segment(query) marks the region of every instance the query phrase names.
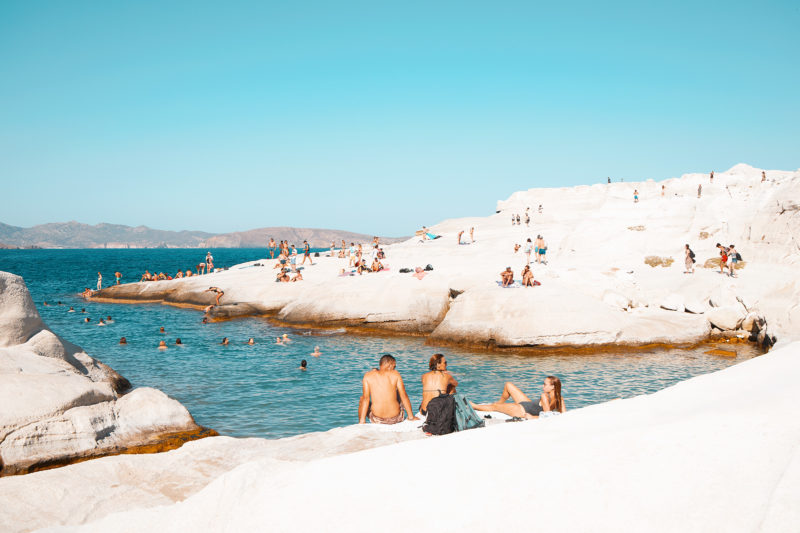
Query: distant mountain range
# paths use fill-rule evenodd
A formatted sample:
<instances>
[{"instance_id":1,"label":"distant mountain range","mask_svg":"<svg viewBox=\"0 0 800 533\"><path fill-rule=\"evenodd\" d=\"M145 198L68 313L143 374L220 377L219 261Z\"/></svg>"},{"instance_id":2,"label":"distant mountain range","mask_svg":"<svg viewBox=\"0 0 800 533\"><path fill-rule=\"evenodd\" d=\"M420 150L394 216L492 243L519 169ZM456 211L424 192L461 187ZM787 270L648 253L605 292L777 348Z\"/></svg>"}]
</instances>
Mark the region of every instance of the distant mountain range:
<instances>
[{"instance_id":1,"label":"distant mountain range","mask_svg":"<svg viewBox=\"0 0 800 533\"><path fill-rule=\"evenodd\" d=\"M153 229L145 226L134 227L105 223L90 225L72 221L64 223L51 223L25 228L0 223L0 248L244 248L265 246L271 237L277 241L286 240L297 245L306 239L314 247L328 247L333 239L339 245L342 239L348 242L370 242L373 236L338 230L310 228L272 227L232 233L216 234L198 231L170 231ZM391 238L381 237L381 242L386 243L398 242L407 238Z\"/></svg>"}]
</instances>

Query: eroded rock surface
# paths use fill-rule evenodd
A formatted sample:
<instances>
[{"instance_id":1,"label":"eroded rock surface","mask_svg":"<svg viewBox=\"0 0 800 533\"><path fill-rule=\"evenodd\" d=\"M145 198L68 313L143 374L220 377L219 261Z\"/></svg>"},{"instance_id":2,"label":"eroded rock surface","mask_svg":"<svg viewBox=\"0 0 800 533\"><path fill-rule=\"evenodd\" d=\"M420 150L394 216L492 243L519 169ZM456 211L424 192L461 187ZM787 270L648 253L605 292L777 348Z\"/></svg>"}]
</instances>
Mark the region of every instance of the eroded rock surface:
<instances>
[{"instance_id":1,"label":"eroded rock surface","mask_svg":"<svg viewBox=\"0 0 800 533\"><path fill-rule=\"evenodd\" d=\"M173 433L200 430L188 412L181 404L155 389L143 388L122 395L130 386L128 381L108 366L92 358L78 347L59 338L43 324L21 277L0 271L0 468L0 475L20 473L52 464L61 464L80 458L108 454L153 441L154 437Z\"/></svg>"}]
</instances>

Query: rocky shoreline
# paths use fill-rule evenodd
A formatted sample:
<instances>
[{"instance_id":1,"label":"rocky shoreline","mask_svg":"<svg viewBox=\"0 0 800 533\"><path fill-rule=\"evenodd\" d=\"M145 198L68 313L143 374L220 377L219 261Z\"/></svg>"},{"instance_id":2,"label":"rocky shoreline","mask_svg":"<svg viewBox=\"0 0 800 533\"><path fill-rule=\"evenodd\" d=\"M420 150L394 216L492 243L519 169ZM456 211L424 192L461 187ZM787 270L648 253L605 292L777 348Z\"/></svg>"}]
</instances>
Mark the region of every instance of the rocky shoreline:
<instances>
[{"instance_id":1,"label":"rocky shoreline","mask_svg":"<svg viewBox=\"0 0 800 533\"><path fill-rule=\"evenodd\" d=\"M108 455L162 451L177 448L187 441L217 434L212 430L197 425L185 407L158 390L146 387L132 389L128 380L106 365L86 354L81 348L58 337L42 321L21 277L0 271L0 406L0 476L22 474Z\"/></svg>"}]
</instances>

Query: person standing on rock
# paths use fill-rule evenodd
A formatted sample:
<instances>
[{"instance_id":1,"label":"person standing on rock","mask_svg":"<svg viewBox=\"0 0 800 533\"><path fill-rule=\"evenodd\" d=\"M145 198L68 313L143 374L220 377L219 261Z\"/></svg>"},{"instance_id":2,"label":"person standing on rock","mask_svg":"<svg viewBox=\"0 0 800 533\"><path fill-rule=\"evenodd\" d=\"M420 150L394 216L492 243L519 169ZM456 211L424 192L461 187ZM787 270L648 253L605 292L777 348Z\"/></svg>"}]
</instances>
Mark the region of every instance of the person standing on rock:
<instances>
[{"instance_id":1,"label":"person standing on rock","mask_svg":"<svg viewBox=\"0 0 800 533\"><path fill-rule=\"evenodd\" d=\"M761 181L762 183L766 181L766 178L765 171L762 171L761 176Z\"/></svg>"},{"instance_id":2,"label":"person standing on rock","mask_svg":"<svg viewBox=\"0 0 800 533\"><path fill-rule=\"evenodd\" d=\"M698 184L697 194L697 198L701 198L702 190L702 184Z\"/></svg>"},{"instance_id":3,"label":"person standing on rock","mask_svg":"<svg viewBox=\"0 0 800 533\"><path fill-rule=\"evenodd\" d=\"M689 244L685 244L685 266L686 268L684 273L689 273L694 274L694 265L696 261L695 258L695 254L690 248Z\"/></svg>"},{"instance_id":4,"label":"person standing on rock","mask_svg":"<svg viewBox=\"0 0 800 533\"><path fill-rule=\"evenodd\" d=\"M528 239L523 250L526 256L526 266L531 264L530 263L530 257L533 250L533 246L532 241L529 237Z\"/></svg>"},{"instance_id":5,"label":"person standing on rock","mask_svg":"<svg viewBox=\"0 0 800 533\"><path fill-rule=\"evenodd\" d=\"M115 272L116 284L116 285L120 285L122 275L119 271Z\"/></svg>"},{"instance_id":6,"label":"person standing on rock","mask_svg":"<svg viewBox=\"0 0 800 533\"><path fill-rule=\"evenodd\" d=\"M709 177L710 183L713 183L714 176L714 172L713 169L710 173Z\"/></svg>"},{"instance_id":7,"label":"person standing on rock","mask_svg":"<svg viewBox=\"0 0 800 533\"><path fill-rule=\"evenodd\" d=\"M544 257L546 253L547 246L541 234L537 236L535 243L536 255L536 262L541 263L545 262Z\"/></svg>"},{"instance_id":8,"label":"person standing on rock","mask_svg":"<svg viewBox=\"0 0 800 533\"><path fill-rule=\"evenodd\" d=\"M475 242L474 237L474 227L471 227L469 232L470 236L471 243L473 243Z\"/></svg>"},{"instance_id":9,"label":"person standing on rock","mask_svg":"<svg viewBox=\"0 0 800 533\"><path fill-rule=\"evenodd\" d=\"M516 225L521 225L521 218L519 214L517 214L516 217Z\"/></svg>"},{"instance_id":10,"label":"person standing on rock","mask_svg":"<svg viewBox=\"0 0 800 533\"><path fill-rule=\"evenodd\" d=\"M634 191L634 203L638 203L639 201L638 191L636 188Z\"/></svg>"},{"instance_id":11,"label":"person standing on rock","mask_svg":"<svg viewBox=\"0 0 800 533\"><path fill-rule=\"evenodd\" d=\"M100 291L102 287L102 275L99 271L98 273L97 288L98 291Z\"/></svg>"},{"instance_id":12,"label":"person standing on rock","mask_svg":"<svg viewBox=\"0 0 800 533\"><path fill-rule=\"evenodd\" d=\"M716 243L716 247L720 250L720 273L724 273L724 269L726 268L728 260L728 253L729 249L719 243Z\"/></svg>"},{"instance_id":13,"label":"person standing on rock","mask_svg":"<svg viewBox=\"0 0 800 533\"><path fill-rule=\"evenodd\" d=\"M460 230L457 237L457 242L460 246L462 243L462 236L464 232L464 230Z\"/></svg>"},{"instance_id":14,"label":"person standing on rock","mask_svg":"<svg viewBox=\"0 0 800 533\"><path fill-rule=\"evenodd\" d=\"M301 265L305 263L305 262L307 258L312 266L313 264L313 260L311 259L310 252L310 246L307 240L304 240L303 255L304 255L303 260L301 263Z\"/></svg>"},{"instance_id":15,"label":"person standing on rock","mask_svg":"<svg viewBox=\"0 0 800 533\"><path fill-rule=\"evenodd\" d=\"M734 244L730 244L728 251L728 261L729 277L736 277L735 272L735 266L738 262L740 257L735 249Z\"/></svg>"},{"instance_id":16,"label":"person standing on rock","mask_svg":"<svg viewBox=\"0 0 800 533\"><path fill-rule=\"evenodd\" d=\"M297 266L297 251L295 246L291 244L290 265L292 271L296 272Z\"/></svg>"},{"instance_id":17,"label":"person standing on rock","mask_svg":"<svg viewBox=\"0 0 800 533\"><path fill-rule=\"evenodd\" d=\"M276 250L276 244L274 240L275 239L271 237L268 244L268 250L270 258L270 259L274 259Z\"/></svg>"},{"instance_id":18,"label":"person standing on rock","mask_svg":"<svg viewBox=\"0 0 800 533\"><path fill-rule=\"evenodd\" d=\"M411 403L405 389L401 375L396 371L396 359L388 353L380 358L379 368L371 370L365 373L362 382L362 394L360 398L358 411L359 419L359 424L365 424L368 417L373 424L394 424L402 422L405 418L403 408L408 415L408 420L417 420L412 411Z\"/></svg>"},{"instance_id":19,"label":"person standing on rock","mask_svg":"<svg viewBox=\"0 0 800 533\"><path fill-rule=\"evenodd\" d=\"M214 266L213 261L213 257L210 251L208 251L206 257L206 272L210 274L213 270Z\"/></svg>"},{"instance_id":20,"label":"person standing on rock","mask_svg":"<svg viewBox=\"0 0 800 533\"><path fill-rule=\"evenodd\" d=\"M528 207L525 212L525 222L527 227L531 226L530 225L530 214L529 212L530 208Z\"/></svg>"},{"instance_id":21,"label":"person standing on rock","mask_svg":"<svg viewBox=\"0 0 800 533\"><path fill-rule=\"evenodd\" d=\"M516 223L516 218L515 214L512 213L511 216L512 225L513 227Z\"/></svg>"}]
</instances>

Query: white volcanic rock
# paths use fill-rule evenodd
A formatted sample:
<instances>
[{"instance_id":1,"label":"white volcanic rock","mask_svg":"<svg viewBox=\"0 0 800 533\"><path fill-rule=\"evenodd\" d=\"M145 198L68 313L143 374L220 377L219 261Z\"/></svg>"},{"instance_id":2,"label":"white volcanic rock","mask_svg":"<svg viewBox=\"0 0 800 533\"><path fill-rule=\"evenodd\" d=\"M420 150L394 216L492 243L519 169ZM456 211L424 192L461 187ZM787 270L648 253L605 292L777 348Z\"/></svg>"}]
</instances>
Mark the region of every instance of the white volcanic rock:
<instances>
[{"instance_id":1,"label":"white volcanic rock","mask_svg":"<svg viewBox=\"0 0 800 533\"><path fill-rule=\"evenodd\" d=\"M153 389L138 389L124 396L117 395L130 384L112 369L87 355L79 347L61 340L42 323L23 281L20 277L0 271L0 310L5 321L0 329L0 474L21 473L32 467L111 452L151 441L154 436L164 433L199 430L184 406Z\"/></svg>"},{"instance_id":2,"label":"white volcanic rock","mask_svg":"<svg viewBox=\"0 0 800 533\"><path fill-rule=\"evenodd\" d=\"M800 395L795 379L800 371L800 343L795 343L716 373L698 376L657 393L586 407L554 418L507 424L306 462L277 462L271 458L253 461L228 472L182 502L113 514L81 527L56 529L62 531L250 531L263 529L304 532L329 530L332 523L351 531L528 531L534 522L536 531L617 531L621 529L633 531L795 531L800 518L796 495L800 490L800 417L795 416ZM469 468L450 468L447 489L437 492L437 505L448 512L417 512L421 475L442 468L442 457L467 463ZM309 513L308 493L318 494ZM548 480L544 491L531 478ZM763 403L741 402L748 397L759 397ZM386 508L410 510L386 515Z\"/></svg>"},{"instance_id":3,"label":"white volcanic rock","mask_svg":"<svg viewBox=\"0 0 800 533\"><path fill-rule=\"evenodd\" d=\"M685 312L684 300L682 296L677 294L669 294L661 303L660 307L663 309L680 312Z\"/></svg>"},{"instance_id":4,"label":"white volcanic rock","mask_svg":"<svg viewBox=\"0 0 800 533\"><path fill-rule=\"evenodd\" d=\"M714 326L723 330L733 330L738 329L745 316L745 309L739 304L722 307L714 307L705 314L706 319Z\"/></svg>"},{"instance_id":5,"label":"white volcanic rock","mask_svg":"<svg viewBox=\"0 0 800 533\"><path fill-rule=\"evenodd\" d=\"M25 342L36 332L43 328L43 324L26 287L21 277L5 272L0 272L0 347L21 344Z\"/></svg>"},{"instance_id":6,"label":"white volcanic rock","mask_svg":"<svg viewBox=\"0 0 800 533\"><path fill-rule=\"evenodd\" d=\"M757 307L778 334L796 336L800 328L800 275L800 252L796 243L800 228L796 197L800 196L800 173L767 170L768 182L760 183L760 169L739 165L726 172L717 172L713 185L706 174L690 174L656 183L652 181L521 191L498 203L496 215L444 220L429 229L442 238L426 242L417 237L385 247L389 272L339 277L348 260L321 256L303 271L305 280L300 283L274 283L274 260L259 259L222 272L180 280L132 284L102 290L101 297L156 301L203 306L213 303L213 295L203 291L214 284L225 291L221 306L210 311L211 318L228 318L245 314L270 314L288 322L357 325L427 334L446 340L509 345L613 342L622 338L636 338L645 343L677 334L676 342L693 340L702 322L692 322L691 334L675 330L676 324L659 309L663 302L679 311L678 298L691 314L703 313L709 305L724 307L736 304L738 298ZM510 265L518 281L526 259L522 251L514 252L514 246L542 234L547 242L547 264L532 263L533 273L542 286L534 289L503 289L496 286L500 271ZM706 259L719 257L715 242L734 243L747 262L734 279L718 273L718 269L700 267ZM699 258L695 274L684 274L683 244L689 243ZM435 269L419 281L398 270L432 264ZM530 206L531 226L511 226L510 215L523 212ZM671 266L653 268L643 262L647 256L675 259ZM640 191L640 203L632 203L633 189ZM475 227L475 242L469 242L470 227ZM703 184L703 196L697 199L697 185ZM464 235L459 246L456 235L463 229ZM637 333L625 334L627 327L634 327Z\"/></svg>"}]
</instances>

